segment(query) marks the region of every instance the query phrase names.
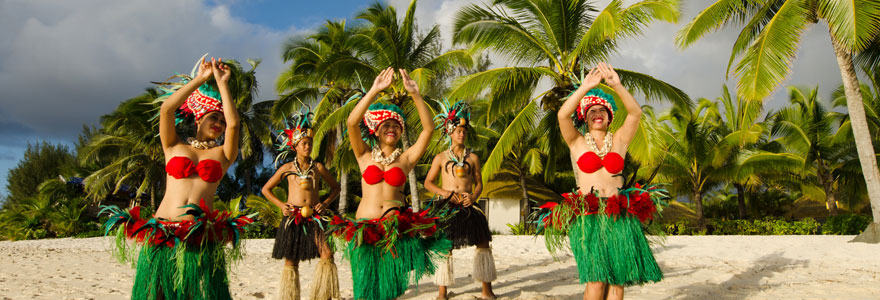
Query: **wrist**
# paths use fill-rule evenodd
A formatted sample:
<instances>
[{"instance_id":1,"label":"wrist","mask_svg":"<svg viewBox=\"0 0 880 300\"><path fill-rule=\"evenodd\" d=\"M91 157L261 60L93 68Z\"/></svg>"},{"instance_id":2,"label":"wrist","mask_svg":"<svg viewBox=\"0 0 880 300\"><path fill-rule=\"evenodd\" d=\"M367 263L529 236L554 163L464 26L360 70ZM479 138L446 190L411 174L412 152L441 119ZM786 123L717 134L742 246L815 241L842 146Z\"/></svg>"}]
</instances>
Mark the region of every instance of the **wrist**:
<instances>
[{"instance_id":1,"label":"wrist","mask_svg":"<svg viewBox=\"0 0 880 300\"><path fill-rule=\"evenodd\" d=\"M610 87L614 89L622 88L623 87L621 82L619 82L612 84L608 84L609 86Z\"/></svg>"}]
</instances>

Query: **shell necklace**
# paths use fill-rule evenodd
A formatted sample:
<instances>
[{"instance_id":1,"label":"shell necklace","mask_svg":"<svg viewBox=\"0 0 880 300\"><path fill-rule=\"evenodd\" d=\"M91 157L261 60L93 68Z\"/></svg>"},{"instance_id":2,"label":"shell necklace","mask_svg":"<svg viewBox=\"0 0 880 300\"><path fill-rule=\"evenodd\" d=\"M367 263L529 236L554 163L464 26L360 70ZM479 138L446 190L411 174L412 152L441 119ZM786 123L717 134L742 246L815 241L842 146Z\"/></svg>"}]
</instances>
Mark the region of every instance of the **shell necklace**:
<instances>
[{"instance_id":1,"label":"shell necklace","mask_svg":"<svg viewBox=\"0 0 880 300\"><path fill-rule=\"evenodd\" d=\"M401 148L397 148L387 157L385 157L383 152L378 146L374 146L372 150L372 160L385 166L389 165L396 161L397 159L403 152Z\"/></svg>"},{"instance_id":2,"label":"shell necklace","mask_svg":"<svg viewBox=\"0 0 880 300\"><path fill-rule=\"evenodd\" d=\"M311 178L313 176L314 172L314 163L310 163L308 167L304 170L301 168L299 163L297 157L294 157L293 162L295 169L295 170L294 174L303 179Z\"/></svg>"},{"instance_id":3,"label":"shell necklace","mask_svg":"<svg viewBox=\"0 0 880 300\"><path fill-rule=\"evenodd\" d=\"M600 151L597 146L592 136L588 132L585 136L586 143L588 151L596 153L600 157L604 157L611 151L613 139L611 132L607 132L603 141L603 147Z\"/></svg>"},{"instance_id":4,"label":"shell necklace","mask_svg":"<svg viewBox=\"0 0 880 300\"><path fill-rule=\"evenodd\" d=\"M455 163L456 166L464 166L466 159L470 153L470 150L466 148L462 151L462 155L459 159L455 154L452 148L450 147L447 152L448 152L448 158Z\"/></svg>"},{"instance_id":5,"label":"shell necklace","mask_svg":"<svg viewBox=\"0 0 880 300\"><path fill-rule=\"evenodd\" d=\"M191 145L193 147L197 149L204 150L206 150L217 146L217 145L216 141L212 140L206 141L200 141L192 137L188 137L190 138L187 138L187 143Z\"/></svg>"}]
</instances>

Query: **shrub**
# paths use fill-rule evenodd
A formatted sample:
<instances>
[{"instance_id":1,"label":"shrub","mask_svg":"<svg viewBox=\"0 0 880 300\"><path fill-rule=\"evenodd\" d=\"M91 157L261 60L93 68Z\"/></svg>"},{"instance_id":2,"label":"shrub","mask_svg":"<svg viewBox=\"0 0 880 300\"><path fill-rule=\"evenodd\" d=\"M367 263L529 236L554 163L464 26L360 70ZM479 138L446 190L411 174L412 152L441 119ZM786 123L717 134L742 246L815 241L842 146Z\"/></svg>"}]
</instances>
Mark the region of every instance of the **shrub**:
<instances>
[{"instance_id":1,"label":"shrub","mask_svg":"<svg viewBox=\"0 0 880 300\"><path fill-rule=\"evenodd\" d=\"M822 227L822 233L832 235L856 235L862 232L872 221L870 217L862 215L852 214L845 214L847 215L830 216Z\"/></svg>"}]
</instances>

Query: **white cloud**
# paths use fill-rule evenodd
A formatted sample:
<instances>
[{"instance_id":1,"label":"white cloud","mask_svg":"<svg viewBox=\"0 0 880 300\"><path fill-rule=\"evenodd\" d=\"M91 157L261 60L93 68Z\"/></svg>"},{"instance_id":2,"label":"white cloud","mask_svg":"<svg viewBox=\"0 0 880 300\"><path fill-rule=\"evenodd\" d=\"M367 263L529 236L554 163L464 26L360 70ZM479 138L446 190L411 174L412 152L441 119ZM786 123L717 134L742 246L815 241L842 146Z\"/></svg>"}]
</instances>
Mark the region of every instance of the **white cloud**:
<instances>
[{"instance_id":1,"label":"white cloud","mask_svg":"<svg viewBox=\"0 0 880 300\"><path fill-rule=\"evenodd\" d=\"M99 116L113 110L119 102L134 96L151 86L150 81L162 80L178 72L189 72L195 60L208 51L214 56L244 60L248 58L263 58L263 64L256 70L262 87L260 100L274 98L274 79L283 67L280 57L280 46L284 39L297 31L294 27L286 31L275 31L231 16L226 5L209 6L201 1L147 0L123 1L103 0L53 1L12 0L0 3L0 36L4 41L0 46L0 88L4 119L32 128L41 135L74 138L82 123L95 124Z\"/></svg>"}]
</instances>

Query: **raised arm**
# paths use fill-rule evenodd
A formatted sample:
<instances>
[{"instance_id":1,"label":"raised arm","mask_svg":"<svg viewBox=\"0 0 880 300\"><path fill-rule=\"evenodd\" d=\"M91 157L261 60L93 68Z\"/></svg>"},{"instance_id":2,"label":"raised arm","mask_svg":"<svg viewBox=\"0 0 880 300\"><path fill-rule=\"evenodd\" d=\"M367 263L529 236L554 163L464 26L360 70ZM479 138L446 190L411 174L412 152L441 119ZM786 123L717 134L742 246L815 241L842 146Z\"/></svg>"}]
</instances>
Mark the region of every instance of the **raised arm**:
<instances>
[{"instance_id":1,"label":"raised arm","mask_svg":"<svg viewBox=\"0 0 880 300\"><path fill-rule=\"evenodd\" d=\"M445 199L452 195L452 191L448 191L443 189L435 184L438 177L443 168L442 164L444 160L441 155L437 155L434 159L425 179L424 186L427 190L435 194L440 196Z\"/></svg>"},{"instance_id":2,"label":"raised arm","mask_svg":"<svg viewBox=\"0 0 880 300\"><path fill-rule=\"evenodd\" d=\"M399 69L404 87L413 99L415 106L416 106L422 127L422 130L417 140L402 156L412 165L416 164L425 152L428 145L429 145L433 132L434 127L433 120L428 109L428 108L420 94L418 86L416 82L410 78L405 70Z\"/></svg>"},{"instance_id":3,"label":"raised arm","mask_svg":"<svg viewBox=\"0 0 880 300\"><path fill-rule=\"evenodd\" d=\"M160 107L159 124L159 131L161 143L164 151L177 144L179 140L175 130L175 111L183 105L189 95L208 80L213 77L212 67L210 62L206 62L204 57L199 65L197 76L187 83L168 97Z\"/></svg>"},{"instance_id":4,"label":"raised arm","mask_svg":"<svg viewBox=\"0 0 880 300\"><path fill-rule=\"evenodd\" d=\"M323 164L315 162L316 166L315 170L330 186L330 192L326 199L315 206L315 212L321 213L324 208L329 206L339 195L341 190L340 185L335 179L329 172Z\"/></svg>"},{"instance_id":5,"label":"raised arm","mask_svg":"<svg viewBox=\"0 0 880 300\"><path fill-rule=\"evenodd\" d=\"M265 183L261 190L263 196L280 209L281 209L283 215L288 215L288 209L287 205L277 198L271 190L278 185L283 178L284 173L290 170L289 164L285 164L278 168L271 178Z\"/></svg>"},{"instance_id":6,"label":"raised arm","mask_svg":"<svg viewBox=\"0 0 880 300\"><path fill-rule=\"evenodd\" d=\"M348 131L348 135L352 149L355 153L355 157L359 158L369 150L367 144L363 141L359 126L360 122L362 122L363 118L369 107L381 91L387 88L393 80L393 69L389 67L382 71L375 79L371 88L355 107L349 116L346 123Z\"/></svg>"},{"instance_id":7,"label":"raised arm","mask_svg":"<svg viewBox=\"0 0 880 300\"><path fill-rule=\"evenodd\" d=\"M616 132L614 136L614 143L624 146L624 150L629 145L638 129L642 113L641 108L629 91L622 85L618 75L614 70L610 64L600 63L599 66L606 84L613 88L615 92L620 98L624 106L627 111L627 115L622 126Z\"/></svg>"},{"instance_id":8,"label":"raised arm","mask_svg":"<svg viewBox=\"0 0 880 300\"><path fill-rule=\"evenodd\" d=\"M557 114L558 121L561 133L567 145L571 146L581 135L575 127L571 119L571 115L574 114L579 105L581 100L586 94L590 90L598 85L602 78L598 68L594 67L587 75L581 84L563 104L560 108Z\"/></svg>"},{"instance_id":9,"label":"raised arm","mask_svg":"<svg viewBox=\"0 0 880 300\"><path fill-rule=\"evenodd\" d=\"M223 112L226 123L225 135L223 149L224 155L229 165L236 160L239 152L240 118L229 91L228 82L231 73L228 67L222 63L222 57L219 61L215 61L212 57L212 71L216 80L219 92L221 96Z\"/></svg>"}]
</instances>

